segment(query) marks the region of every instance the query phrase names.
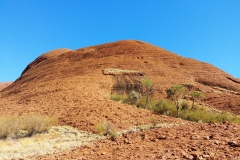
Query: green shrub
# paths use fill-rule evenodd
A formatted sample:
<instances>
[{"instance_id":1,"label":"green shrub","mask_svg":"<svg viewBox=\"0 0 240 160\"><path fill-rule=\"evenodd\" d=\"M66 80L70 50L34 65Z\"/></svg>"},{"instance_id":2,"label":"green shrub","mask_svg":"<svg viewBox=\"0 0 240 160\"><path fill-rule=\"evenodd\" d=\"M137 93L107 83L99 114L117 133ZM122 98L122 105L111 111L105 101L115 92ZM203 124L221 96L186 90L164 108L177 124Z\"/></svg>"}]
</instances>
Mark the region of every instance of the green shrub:
<instances>
[{"instance_id":1,"label":"green shrub","mask_svg":"<svg viewBox=\"0 0 240 160\"><path fill-rule=\"evenodd\" d=\"M185 110L181 112L180 117L181 118L186 120L198 122L200 121L204 123L222 123L224 122L235 123L239 124L240 122L240 118L236 115L235 115L228 113L213 113L203 110L200 109L196 110Z\"/></svg>"},{"instance_id":2,"label":"green shrub","mask_svg":"<svg viewBox=\"0 0 240 160\"><path fill-rule=\"evenodd\" d=\"M140 97L136 102L136 106L139 108L144 108L146 101L146 97L144 96L142 97Z\"/></svg>"},{"instance_id":3,"label":"green shrub","mask_svg":"<svg viewBox=\"0 0 240 160\"><path fill-rule=\"evenodd\" d=\"M185 120L198 122L207 123L220 123L224 122L235 123L239 124L240 122L240 118L236 115L228 113L214 113L207 111L207 109L200 105L196 104L194 106L195 109L192 109L191 104L186 100L179 100L179 114L177 114L177 109L174 103L168 100L164 99L157 100L149 99L148 103L147 108L148 109L156 113L163 114L169 116L179 117L180 118ZM111 99L125 103L132 104L134 104L139 108L144 108L146 103L146 96L138 97L138 99L134 102L136 103L131 103L133 102L129 96L125 95L111 94ZM106 131L105 127L101 128L101 126L96 127L96 129L100 131L97 132L102 132L106 135Z\"/></svg>"},{"instance_id":4,"label":"green shrub","mask_svg":"<svg viewBox=\"0 0 240 160\"><path fill-rule=\"evenodd\" d=\"M144 87L145 93L146 98L144 99L146 99L145 104L143 108L148 108L148 107L150 96L153 92L152 87L153 89L153 81L152 80L148 78L144 78L141 82L143 89Z\"/></svg>"},{"instance_id":5,"label":"green shrub","mask_svg":"<svg viewBox=\"0 0 240 160\"><path fill-rule=\"evenodd\" d=\"M128 103L129 99L128 100L128 95L112 94L111 95L111 100L118 101L116 102Z\"/></svg>"},{"instance_id":6,"label":"green shrub","mask_svg":"<svg viewBox=\"0 0 240 160\"><path fill-rule=\"evenodd\" d=\"M198 122L199 121L206 122L210 121L211 117L210 119L211 115L209 113L201 110L193 110L189 109L187 110L183 110L180 114L180 118L184 119L185 120Z\"/></svg>"},{"instance_id":7,"label":"green shrub","mask_svg":"<svg viewBox=\"0 0 240 160\"><path fill-rule=\"evenodd\" d=\"M194 104L196 100L201 100L205 98L205 94L203 92L199 91L193 91L189 92L190 99L192 100L192 109L196 106Z\"/></svg>"},{"instance_id":8,"label":"green shrub","mask_svg":"<svg viewBox=\"0 0 240 160\"><path fill-rule=\"evenodd\" d=\"M216 114L215 115L212 119L211 122L218 122L222 123L224 122L235 123L239 124L240 123L240 119L237 115L233 115L233 114L222 112L224 113L220 113Z\"/></svg>"},{"instance_id":9,"label":"green shrub","mask_svg":"<svg viewBox=\"0 0 240 160\"><path fill-rule=\"evenodd\" d=\"M176 117L179 117L180 107L179 102L180 104L180 100L181 100L186 89L183 85L179 84L178 85L174 85L168 89L166 90L167 96L170 99L175 102L176 109L177 113L176 111Z\"/></svg>"},{"instance_id":10,"label":"green shrub","mask_svg":"<svg viewBox=\"0 0 240 160\"><path fill-rule=\"evenodd\" d=\"M182 100L180 104L182 110L192 109L191 108L191 106L187 100Z\"/></svg>"},{"instance_id":11,"label":"green shrub","mask_svg":"<svg viewBox=\"0 0 240 160\"><path fill-rule=\"evenodd\" d=\"M12 115L13 116L1 117L0 118L0 139L4 139L9 137L12 138L20 138L30 136L37 133L43 133L48 131L50 127L57 124L57 120L54 118L45 116L37 115L24 115L20 116Z\"/></svg>"},{"instance_id":12,"label":"green shrub","mask_svg":"<svg viewBox=\"0 0 240 160\"><path fill-rule=\"evenodd\" d=\"M156 104L155 106L152 106L151 110L154 112L161 114L167 115L170 116L175 116L176 114L176 108L174 104L169 101L164 99L160 99Z\"/></svg>"}]
</instances>

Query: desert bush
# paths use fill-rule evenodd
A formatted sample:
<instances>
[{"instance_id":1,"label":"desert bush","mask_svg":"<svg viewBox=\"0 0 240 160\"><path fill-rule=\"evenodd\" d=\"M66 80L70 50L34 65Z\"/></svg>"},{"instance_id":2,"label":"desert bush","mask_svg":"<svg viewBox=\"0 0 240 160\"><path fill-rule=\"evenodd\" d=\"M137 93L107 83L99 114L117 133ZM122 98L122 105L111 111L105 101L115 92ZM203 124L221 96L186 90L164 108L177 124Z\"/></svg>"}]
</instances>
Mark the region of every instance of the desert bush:
<instances>
[{"instance_id":1,"label":"desert bush","mask_svg":"<svg viewBox=\"0 0 240 160\"><path fill-rule=\"evenodd\" d=\"M95 125L95 129L98 134L103 135L105 134L105 128L103 124L101 123L96 123Z\"/></svg>"},{"instance_id":2,"label":"desert bush","mask_svg":"<svg viewBox=\"0 0 240 160\"><path fill-rule=\"evenodd\" d=\"M128 103L129 100L128 95L115 94L111 94L111 98L109 99L116 101L124 103Z\"/></svg>"},{"instance_id":3,"label":"desert bush","mask_svg":"<svg viewBox=\"0 0 240 160\"><path fill-rule=\"evenodd\" d=\"M176 112L176 108L174 104L169 101L164 99L160 99L157 103L156 105L151 108L152 111L157 113L166 115L171 116L175 116L177 111Z\"/></svg>"},{"instance_id":4,"label":"desert bush","mask_svg":"<svg viewBox=\"0 0 240 160\"><path fill-rule=\"evenodd\" d=\"M211 118L210 119L211 115L209 113L201 110L194 110L186 109L188 110L183 110L180 114L180 118L181 118L185 120L199 122L197 121L205 122L209 122Z\"/></svg>"},{"instance_id":5,"label":"desert bush","mask_svg":"<svg viewBox=\"0 0 240 160\"><path fill-rule=\"evenodd\" d=\"M27 115L29 116L23 116L22 119L24 123L23 124L23 130L27 131L29 136L31 136L33 134L38 133L42 133L48 131L49 127L55 125L56 123L56 119L45 116Z\"/></svg>"},{"instance_id":6,"label":"desert bush","mask_svg":"<svg viewBox=\"0 0 240 160\"><path fill-rule=\"evenodd\" d=\"M115 138L117 135L117 131L111 123L105 122L103 123L96 123L95 125L95 129L98 134L106 136L110 136L111 138Z\"/></svg>"},{"instance_id":7,"label":"desert bush","mask_svg":"<svg viewBox=\"0 0 240 160\"><path fill-rule=\"evenodd\" d=\"M4 139L13 134L15 134L15 131L16 133L19 127L19 121L17 121L15 117L11 116L10 116L7 118L0 117L0 139Z\"/></svg>"},{"instance_id":8,"label":"desert bush","mask_svg":"<svg viewBox=\"0 0 240 160\"><path fill-rule=\"evenodd\" d=\"M236 115L224 112L223 113L219 113L215 114L213 118L211 120L212 124L214 121L214 123L217 122L221 123L225 122L234 123L240 124L240 118Z\"/></svg>"},{"instance_id":9,"label":"desert bush","mask_svg":"<svg viewBox=\"0 0 240 160\"><path fill-rule=\"evenodd\" d=\"M153 81L152 80L148 78L144 78L141 82L142 85L145 90L146 101L145 102L144 108L147 108L148 106L149 100L149 96L152 94L153 90L152 91L153 85Z\"/></svg>"},{"instance_id":10,"label":"desert bush","mask_svg":"<svg viewBox=\"0 0 240 160\"><path fill-rule=\"evenodd\" d=\"M222 123L224 122L235 123L239 124L240 122L240 118L236 115L228 113L212 113L204 110L198 109L196 110L185 110L181 112L180 117L180 118L191 121L207 123Z\"/></svg>"},{"instance_id":11,"label":"desert bush","mask_svg":"<svg viewBox=\"0 0 240 160\"><path fill-rule=\"evenodd\" d=\"M167 99L168 98L175 102L176 110L177 108L176 117L179 117L180 105L179 106L180 100L181 100L186 89L183 85L179 84L178 85L174 85L168 89L166 91L167 95Z\"/></svg>"},{"instance_id":12,"label":"desert bush","mask_svg":"<svg viewBox=\"0 0 240 160\"><path fill-rule=\"evenodd\" d=\"M138 108L144 108L146 101L146 97L144 96L142 97L141 97L135 102L137 103L135 103Z\"/></svg>"},{"instance_id":13,"label":"desert bush","mask_svg":"<svg viewBox=\"0 0 240 160\"><path fill-rule=\"evenodd\" d=\"M12 138L20 138L28 136L32 136L33 134L46 132L52 126L57 124L57 120L54 118L45 116L35 115L24 115L20 116L12 115L13 116L1 117L0 118L0 139L5 139L9 137Z\"/></svg>"},{"instance_id":14,"label":"desert bush","mask_svg":"<svg viewBox=\"0 0 240 160\"><path fill-rule=\"evenodd\" d=\"M203 92L199 91L192 91L190 92L189 93L190 98L192 101L192 109L195 107L194 102L197 100L201 100L205 98L205 94Z\"/></svg>"},{"instance_id":15,"label":"desert bush","mask_svg":"<svg viewBox=\"0 0 240 160\"><path fill-rule=\"evenodd\" d=\"M220 123L224 122L235 123L239 124L240 122L240 118L236 115L228 113L216 113L210 112L205 108L202 106L198 104L194 104L194 109L192 109L192 105L187 100L181 99L177 99L178 107L177 109L176 105L176 101L175 103L166 99L154 100L149 98L147 108L145 109L148 109L156 113L163 114L169 116L179 117L180 118L185 120L198 122L207 123ZM136 100L135 105L139 108L145 108L146 102L146 96L141 96L143 97L140 97ZM127 95L114 95L117 100L125 103L132 104ZM103 126L103 129L99 126L99 130L103 130L104 131L102 132L106 134L106 130Z\"/></svg>"},{"instance_id":16,"label":"desert bush","mask_svg":"<svg viewBox=\"0 0 240 160\"><path fill-rule=\"evenodd\" d=\"M186 110L191 108L191 106L188 101L184 99L184 100L181 101L180 105L182 110Z\"/></svg>"},{"instance_id":17,"label":"desert bush","mask_svg":"<svg viewBox=\"0 0 240 160\"><path fill-rule=\"evenodd\" d=\"M151 120L152 126L155 127L157 126L159 122L158 121L157 119L152 117Z\"/></svg>"},{"instance_id":18,"label":"desert bush","mask_svg":"<svg viewBox=\"0 0 240 160\"><path fill-rule=\"evenodd\" d=\"M158 104L158 100L150 99L148 103L147 109L152 110L152 108L153 108Z\"/></svg>"}]
</instances>

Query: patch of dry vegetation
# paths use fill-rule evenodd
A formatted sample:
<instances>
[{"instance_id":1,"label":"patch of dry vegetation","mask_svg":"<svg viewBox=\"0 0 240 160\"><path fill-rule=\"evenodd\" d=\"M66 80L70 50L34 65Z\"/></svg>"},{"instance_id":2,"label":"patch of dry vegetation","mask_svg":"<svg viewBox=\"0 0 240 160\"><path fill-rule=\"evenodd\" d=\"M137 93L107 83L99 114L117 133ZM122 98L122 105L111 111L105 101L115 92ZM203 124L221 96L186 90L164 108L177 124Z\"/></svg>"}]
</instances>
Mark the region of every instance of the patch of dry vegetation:
<instances>
[{"instance_id":1,"label":"patch of dry vegetation","mask_svg":"<svg viewBox=\"0 0 240 160\"><path fill-rule=\"evenodd\" d=\"M11 115L11 116L0 117L0 139L4 139L9 138L15 139L19 138L28 137L38 133L43 133L48 131L51 126L57 125L57 120L56 118L38 115L25 115L19 116L15 115Z\"/></svg>"},{"instance_id":2,"label":"patch of dry vegetation","mask_svg":"<svg viewBox=\"0 0 240 160\"><path fill-rule=\"evenodd\" d=\"M17 158L24 159L35 159L34 157L43 155L56 153L60 153L64 150L69 150L75 147L79 147L83 145L91 144L92 141L108 138L109 135L113 141L118 135L120 136L126 133L139 132L145 130L152 129L153 126L151 125L134 126L128 129L119 131L117 132L111 124L107 122L102 123L96 123L101 129L99 131L97 126L96 125L96 130L101 132L103 127L105 134L108 130L108 136L98 134L94 134L79 130L69 126L53 126L45 133L40 134L36 134L32 136L18 139L12 139L0 140L0 159L19 159ZM180 124L170 124L160 122L155 127L165 128L170 127L177 126Z\"/></svg>"},{"instance_id":3,"label":"patch of dry vegetation","mask_svg":"<svg viewBox=\"0 0 240 160\"><path fill-rule=\"evenodd\" d=\"M105 136L102 136L94 134L89 133L85 131L81 131L69 126L52 126L46 133L36 134L30 137L26 137L17 139L12 139L0 140L0 159L19 159L17 158L24 159L36 159L32 157L34 157L38 155L43 155L48 154L59 153L65 150L71 149L73 147L77 147L88 144L92 141L105 138ZM25 157L30 157L28 158Z\"/></svg>"},{"instance_id":4,"label":"patch of dry vegetation","mask_svg":"<svg viewBox=\"0 0 240 160\"><path fill-rule=\"evenodd\" d=\"M108 136L109 136L113 139L116 138L117 134L117 130L115 128L112 124L108 122L103 122L105 123L96 123L95 126L96 132L101 135Z\"/></svg>"}]
</instances>

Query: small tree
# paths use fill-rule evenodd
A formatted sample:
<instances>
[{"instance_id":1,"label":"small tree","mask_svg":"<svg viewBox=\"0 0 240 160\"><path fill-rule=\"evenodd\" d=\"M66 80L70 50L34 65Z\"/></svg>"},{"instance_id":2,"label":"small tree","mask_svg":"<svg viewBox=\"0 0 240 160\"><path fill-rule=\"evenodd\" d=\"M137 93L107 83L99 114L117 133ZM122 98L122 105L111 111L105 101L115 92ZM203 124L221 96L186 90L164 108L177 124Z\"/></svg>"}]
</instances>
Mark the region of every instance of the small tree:
<instances>
[{"instance_id":1,"label":"small tree","mask_svg":"<svg viewBox=\"0 0 240 160\"><path fill-rule=\"evenodd\" d=\"M192 110L194 107L194 102L197 100L201 100L205 98L205 94L203 92L199 91L192 91L190 92L189 93L190 99L191 99L193 103L192 104Z\"/></svg>"},{"instance_id":2,"label":"small tree","mask_svg":"<svg viewBox=\"0 0 240 160\"><path fill-rule=\"evenodd\" d=\"M185 87L183 85L179 84L180 85L173 85L173 86L166 90L167 96L167 97L175 102L176 107L177 111L177 115L175 116L179 117L179 110L180 104L179 106L180 100L183 96L183 94L185 91Z\"/></svg>"},{"instance_id":3,"label":"small tree","mask_svg":"<svg viewBox=\"0 0 240 160\"><path fill-rule=\"evenodd\" d=\"M153 83L151 79L147 78L146 78L142 80L141 83L145 89L146 97L146 101L144 107L145 108L147 108L148 103L149 99L149 96L152 92Z\"/></svg>"}]
</instances>

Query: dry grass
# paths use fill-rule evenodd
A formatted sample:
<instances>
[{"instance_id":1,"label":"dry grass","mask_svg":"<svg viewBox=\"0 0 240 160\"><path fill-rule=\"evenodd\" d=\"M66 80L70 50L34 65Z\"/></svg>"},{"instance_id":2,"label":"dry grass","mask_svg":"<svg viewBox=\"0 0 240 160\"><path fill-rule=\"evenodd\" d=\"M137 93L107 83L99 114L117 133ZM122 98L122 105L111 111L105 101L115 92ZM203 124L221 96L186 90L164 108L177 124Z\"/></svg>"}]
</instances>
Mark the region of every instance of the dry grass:
<instances>
[{"instance_id":1,"label":"dry grass","mask_svg":"<svg viewBox=\"0 0 240 160\"><path fill-rule=\"evenodd\" d=\"M108 134L111 138L115 138L117 135L117 131L112 124L108 123L109 122L106 122L102 123L96 123L95 126L96 132L101 135L107 136Z\"/></svg>"},{"instance_id":2,"label":"dry grass","mask_svg":"<svg viewBox=\"0 0 240 160\"><path fill-rule=\"evenodd\" d=\"M56 153L59 153L65 150L71 149L73 147L78 147L89 143L92 141L100 139L105 138L105 136L96 135L94 134L88 133L84 131L80 131L69 126L52 126L48 131L48 132L40 134L36 134L30 137L26 137L18 139L12 139L0 140L0 159L37 159L34 157L41 155Z\"/></svg>"},{"instance_id":3,"label":"dry grass","mask_svg":"<svg viewBox=\"0 0 240 160\"><path fill-rule=\"evenodd\" d=\"M47 132L51 126L53 126L57 124L57 120L56 118L38 115L24 115L20 116L12 115L10 116L0 117L0 139L13 138L13 139L26 137L31 136L34 134Z\"/></svg>"},{"instance_id":4,"label":"dry grass","mask_svg":"<svg viewBox=\"0 0 240 160\"><path fill-rule=\"evenodd\" d=\"M152 117L151 120L152 126L155 127L157 126L159 122L158 121L156 118Z\"/></svg>"}]
</instances>

